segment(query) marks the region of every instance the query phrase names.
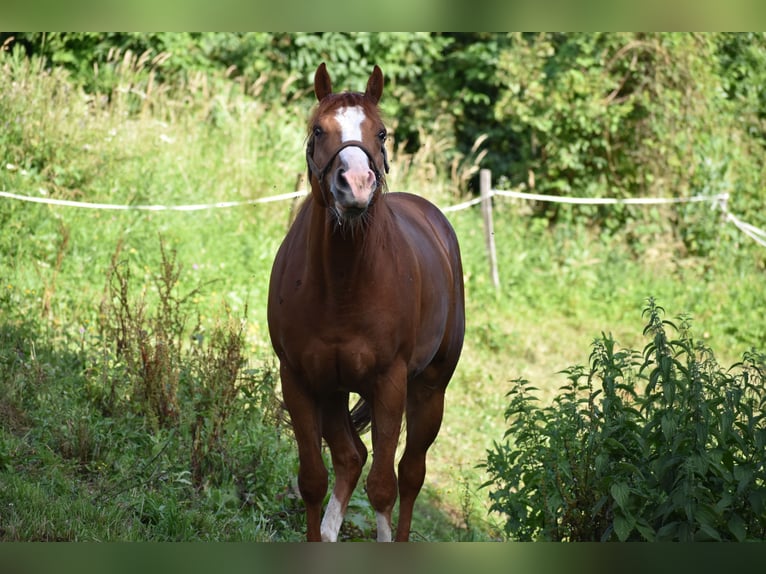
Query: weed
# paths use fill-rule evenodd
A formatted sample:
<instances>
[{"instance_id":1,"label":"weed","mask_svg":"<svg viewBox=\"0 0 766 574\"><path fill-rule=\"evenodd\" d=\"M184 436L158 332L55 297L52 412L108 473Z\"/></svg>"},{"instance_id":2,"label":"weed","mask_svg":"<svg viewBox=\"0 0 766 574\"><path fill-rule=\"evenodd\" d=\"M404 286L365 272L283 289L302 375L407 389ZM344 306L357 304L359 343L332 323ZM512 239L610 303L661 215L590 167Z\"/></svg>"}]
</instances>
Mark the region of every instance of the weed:
<instances>
[{"instance_id":1,"label":"weed","mask_svg":"<svg viewBox=\"0 0 766 574\"><path fill-rule=\"evenodd\" d=\"M201 488L205 477L220 475L220 467L225 465L224 455L225 433L227 423L233 414L240 393L241 375L245 362L243 352L244 340L243 336L244 320L235 323L229 315L228 324L216 327L210 335L206 347L202 347L202 334L197 334L192 356L192 367L189 376L189 391L192 396L191 449L191 480L195 488ZM213 472L217 466L219 472Z\"/></svg>"},{"instance_id":2,"label":"weed","mask_svg":"<svg viewBox=\"0 0 766 574\"><path fill-rule=\"evenodd\" d=\"M491 488L492 510L506 516L505 532L509 538L582 541L613 540L753 540L763 538L766 526L766 430L764 408L766 401L762 380L765 356L752 351L729 370L720 369L710 348L692 339L689 317L682 317L680 327L663 318L664 309L650 299L644 311L647 323L643 333L651 339L642 354L630 350L618 351L612 338L604 335L593 343L589 371L577 366L564 371L568 379L549 407L539 407L534 398L535 389L527 381L516 380L506 415L510 425L502 442L496 442L484 464L491 478L484 485Z\"/></svg>"}]
</instances>

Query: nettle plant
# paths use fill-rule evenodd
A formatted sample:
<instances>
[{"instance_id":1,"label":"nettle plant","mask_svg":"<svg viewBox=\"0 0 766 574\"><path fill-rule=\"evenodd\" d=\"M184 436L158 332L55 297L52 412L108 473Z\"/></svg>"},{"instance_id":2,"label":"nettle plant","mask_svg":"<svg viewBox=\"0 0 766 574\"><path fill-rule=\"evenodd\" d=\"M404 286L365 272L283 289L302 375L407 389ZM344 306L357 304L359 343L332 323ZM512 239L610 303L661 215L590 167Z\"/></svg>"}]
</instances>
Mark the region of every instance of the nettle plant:
<instances>
[{"instance_id":1,"label":"nettle plant","mask_svg":"<svg viewBox=\"0 0 766 574\"><path fill-rule=\"evenodd\" d=\"M505 533L510 539L569 541L687 541L710 540L734 541L759 540L766 536L766 393L765 389L766 355L752 350L744 354L742 361L725 370L719 366L710 348L692 338L689 317L681 317L678 326L664 318L664 309L650 298L643 314L647 322L643 334L650 339L642 353L632 350L617 350L613 338L605 335L593 342L589 370L577 365L564 371L568 380L549 406L539 406L534 388L527 380L516 380L505 415L509 425L502 442L496 442L483 463L490 478L484 486L490 488L491 510L505 516Z\"/></svg>"}]
</instances>

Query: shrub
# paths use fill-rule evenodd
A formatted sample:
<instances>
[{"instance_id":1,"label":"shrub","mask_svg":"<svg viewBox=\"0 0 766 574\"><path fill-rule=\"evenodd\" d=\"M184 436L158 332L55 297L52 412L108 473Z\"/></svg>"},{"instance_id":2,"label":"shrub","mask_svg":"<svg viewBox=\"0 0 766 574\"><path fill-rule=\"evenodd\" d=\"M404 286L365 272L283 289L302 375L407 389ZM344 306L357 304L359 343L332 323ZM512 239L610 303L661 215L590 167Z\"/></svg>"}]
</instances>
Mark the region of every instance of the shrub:
<instances>
[{"instance_id":1,"label":"shrub","mask_svg":"<svg viewBox=\"0 0 766 574\"><path fill-rule=\"evenodd\" d=\"M626 540L665 541L727 540L734 541L762 539L766 532L766 425L764 421L766 356L753 350L744 354L743 360L725 371L716 363L712 350L692 338L688 316L677 325L663 318L664 310L651 299L644 311L647 323L643 333L651 339L642 352L617 349L613 338L604 335L593 343L589 371L577 365L564 371L568 380L549 406L538 405L530 382L517 379L506 414L510 428L488 453L485 466L490 478L483 486L490 487L491 510L505 516L505 532L509 538L521 540L591 541Z\"/></svg>"},{"instance_id":2,"label":"shrub","mask_svg":"<svg viewBox=\"0 0 766 574\"><path fill-rule=\"evenodd\" d=\"M477 180L474 162L492 170L500 185L527 185L542 193L591 197L684 196L730 192L732 211L754 217L754 225L763 224L759 183L763 178L763 146L766 129L766 98L763 86L766 37L763 33L732 34L650 33L281 33L5 33L0 33L0 51L8 51L8 61L19 61L28 53L45 84L67 76L93 107L119 102L128 116L152 112L169 118L179 113L177 106L159 110L157 94L170 91L187 106L197 101L213 124L227 114L218 108L232 92L276 110L312 105L312 76L319 61L331 63L335 88L361 89L373 63L382 66L388 89L381 105L390 122L395 148L409 154L428 153L438 172L454 173L459 188ZM0 143L7 139L11 160L23 157L14 143L23 138L33 141L36 153L25 161L69 186L83 188L99 175L85 159L79 164L57 162L62 152L32 126L39 123L46 132L62 122L43 122L11 108ZM554 223L574 219L617 231L632 223L646 223L643 210L538 204L537 213ZM706 207L683 206L676 211L677 237L691 253L705 254L717 248L718 233ZM72 114L58 96L43 108L51 115ZM82 148L78 141L73 133L72 150Z\"/></svg>"}]
</instances>

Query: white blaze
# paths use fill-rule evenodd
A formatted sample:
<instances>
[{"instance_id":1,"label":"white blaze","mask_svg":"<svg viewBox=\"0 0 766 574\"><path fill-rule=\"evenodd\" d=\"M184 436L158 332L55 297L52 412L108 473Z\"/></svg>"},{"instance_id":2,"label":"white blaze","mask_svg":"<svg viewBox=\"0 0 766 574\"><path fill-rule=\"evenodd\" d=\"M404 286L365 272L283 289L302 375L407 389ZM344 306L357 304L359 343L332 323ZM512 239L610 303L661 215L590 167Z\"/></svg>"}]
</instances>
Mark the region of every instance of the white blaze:
<instances>
[{"instance_id":1,"label":"white blaze","mask_svg":"<svg viewBox=\"0 0 766 574\"><path fill-rule=\"evenodd\" d=\"M362 106L353 106L351 107L344 107L337 110L335 117L341 128L341 139L343 143L351 140L362 141L362 124L366 117ZM350 169L368 170L368 156L360 149L355 147L349 147L341 151L339 155Z\"/></svg>"},{"instance_id":2,"label":"white blaze","mask_svg":"<svg viewBox=\"0 0 766 574\"><path fill-rule=\"evenodd\" d=\"M343 142L351 140L362 140L361 125L366 116L361 106L354 106L352 107L345 107L338 109L335 116L341 128L341 138Z\"/></svg>"}]
</instances>

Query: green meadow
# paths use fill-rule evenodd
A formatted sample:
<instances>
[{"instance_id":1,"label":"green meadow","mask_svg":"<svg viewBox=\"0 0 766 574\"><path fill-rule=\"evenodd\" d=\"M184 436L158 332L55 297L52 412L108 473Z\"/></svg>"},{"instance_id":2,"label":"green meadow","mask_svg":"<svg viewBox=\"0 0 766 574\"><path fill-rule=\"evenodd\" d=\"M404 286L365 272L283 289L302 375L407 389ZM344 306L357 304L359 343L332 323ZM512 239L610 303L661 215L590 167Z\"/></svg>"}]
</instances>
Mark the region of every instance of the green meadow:
<instances>
[{"instance_id":1,"label":"green meadow","mask_svg":"<svg viewBox=\"0 0 766 574\"><path fill-rule=\"evenodd\" d=\"M81 88L62 67L6 51L0 54L0 191L35 199L78 201L79 207L0 197L0 541L297 541L303 538L303 514L296 483L297 457L289 423L280 405L278 368L268 340L266 301L271 263L298 201L254 202L303 188L305 123L313 99L307 89L285 102L263 97L257 86L210 72L167 84L142 74L142 63L127 56L112 66L116 87L107 95ZM619 207L620 225L593 225L586 207L559 205L555 221L536 203L496 196L493 211L500 286L492 286L479 207L448 213L460 240L465 270L467 329L463 356L448 390L443 428L429 455L427 481L416 508L412 539L428 541L495 541L514 537L490 496L500 472L486 466L489 451L506 440L508 395L527 380L543 408L554 404L578 365L592 365L593 342L607 336L618 349L643 351L657 331L644 332L649 297L664 309L663 318L685 326L725 370L748 354L757 358L766 347L766 249L738 230L709 204ZM480 152L467 150L449 165L442 161L446 143L423 124L416 149L393 133L388 190L417 192L443 208L475 197L473 179L482 165ZM360 483L341 534L345 540L372 539L376 522ZM704 235L705 249L693 250L684 239L691 228ZM756 209L735 212L743 220L762 225L763 215ZM213 206L196 210L144 210L137 206ZM598 217L609 222L611 207L602 207ZM662 196L678 195L668 186Z\"/></svg>"}]
</instances>

